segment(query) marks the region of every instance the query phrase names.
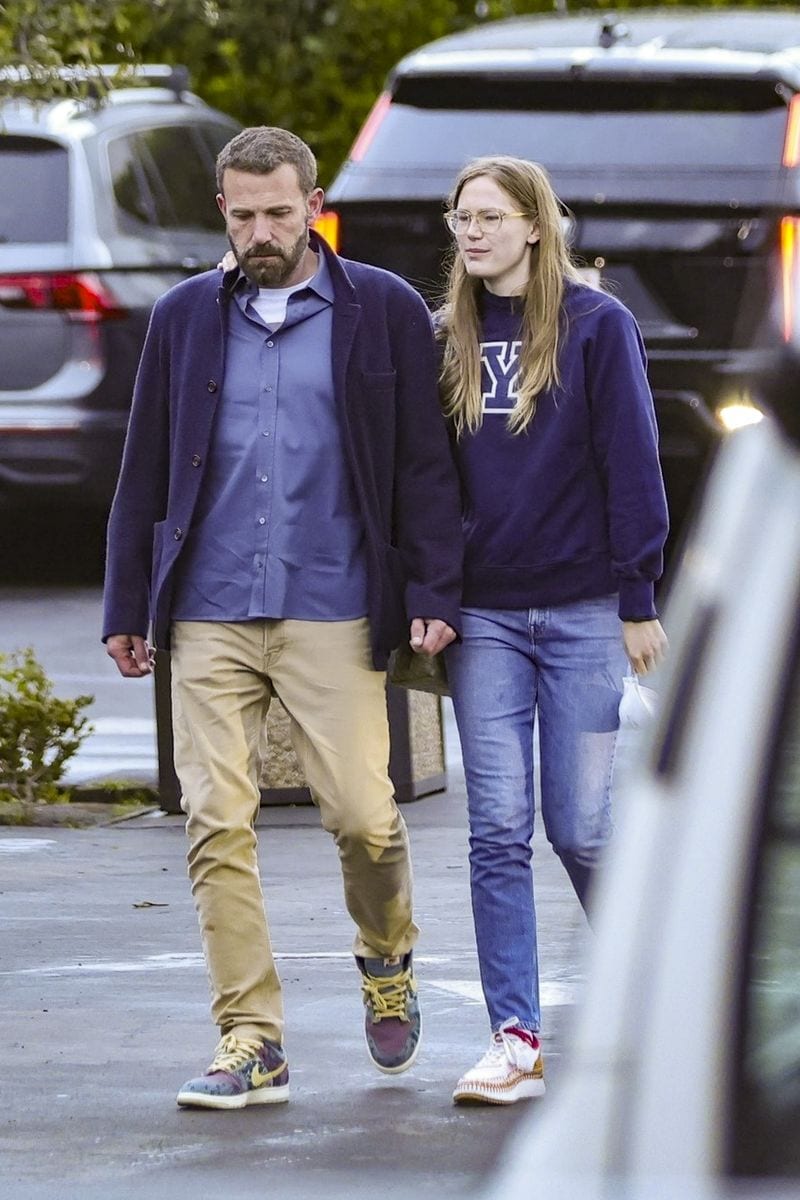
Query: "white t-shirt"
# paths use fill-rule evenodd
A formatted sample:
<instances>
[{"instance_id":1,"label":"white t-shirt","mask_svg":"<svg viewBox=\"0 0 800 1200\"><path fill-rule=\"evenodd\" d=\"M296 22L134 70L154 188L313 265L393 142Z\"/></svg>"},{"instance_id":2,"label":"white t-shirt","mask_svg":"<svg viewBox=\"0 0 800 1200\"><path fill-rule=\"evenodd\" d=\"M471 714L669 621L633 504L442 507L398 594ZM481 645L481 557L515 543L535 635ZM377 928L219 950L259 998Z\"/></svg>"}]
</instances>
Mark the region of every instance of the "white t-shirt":
<instances>
[{"instance_id":1,"label":"white t-shirt","mask_svg":"<svg viewBox=\"0 0 800 1200\"><path fill-rule=\"evenodd\" d=\"M257 297L251 300L252 306L267 326L273 330L280 326L285 319L288 301L291 294L307 286L309 278L289 287L281 288L259 288Z\"/></svg>"}]
</instances>

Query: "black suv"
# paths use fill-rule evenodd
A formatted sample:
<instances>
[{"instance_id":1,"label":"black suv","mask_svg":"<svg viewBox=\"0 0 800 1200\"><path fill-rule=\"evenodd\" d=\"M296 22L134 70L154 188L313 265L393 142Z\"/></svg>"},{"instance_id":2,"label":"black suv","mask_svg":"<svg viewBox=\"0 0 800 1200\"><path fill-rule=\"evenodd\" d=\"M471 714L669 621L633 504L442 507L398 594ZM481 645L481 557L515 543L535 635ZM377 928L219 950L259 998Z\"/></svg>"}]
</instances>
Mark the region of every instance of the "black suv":
<instances>
[{"instance_id":1,"label":"black suv","mask_svg":"<svg viewBox=\"0 0 800 1200\"><path fill-rule=\"evenodd\" d=\"M671 10L521 18L491 23L429 44L400 61L328 193L328 229L337 224L341 253L397 270L433 300L441 285L441 263L450 241L442 222L442 203L464 161L480 154L508 153L544 163L569 214L573 249L585 268L632 308L644 332L661 433L662 458L676 533L714 447L727 426L753 418L763 382L785 347L800 340L800 16L787 10Z\"/></svg>"},{"instance_id":2,"label":"black suv","mask_svg":"<svg viewBox=\"0 0 800 1200\"><path fill-rule=\"evenodd\" d=\"M138 359L152 306L158 296L189 274L217 263L226 246L224 226L215 204L214 164L217 152L240 128L235 121L212 109L186 90L186 72L158 66L142 69L143 86L111 86L101 100L61 100L36 105L6 95L0 103L0 508L61 501L105 509L113 493Z\"/></svg>"}]
</instances>

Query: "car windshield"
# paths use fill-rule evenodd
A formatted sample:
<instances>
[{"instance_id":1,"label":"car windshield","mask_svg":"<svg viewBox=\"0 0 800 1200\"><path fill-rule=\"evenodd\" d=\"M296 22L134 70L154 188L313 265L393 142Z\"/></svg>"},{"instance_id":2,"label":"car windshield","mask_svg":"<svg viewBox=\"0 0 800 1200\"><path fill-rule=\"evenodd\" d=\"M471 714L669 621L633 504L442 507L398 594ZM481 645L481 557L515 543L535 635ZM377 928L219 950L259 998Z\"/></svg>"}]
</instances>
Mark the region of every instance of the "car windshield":
<instances>
[{"instance_id":1,"label":"car windshield","mask_svg":"<svg viewBox=\"0 0 800 1200\"><path fill-rule=\"evenodd\" d=\"M66 242L68 233L68 154L64 147L48 139L16 136L0 133L0 244L27 243L34 244Z\"/></svg>"}]
</instances>

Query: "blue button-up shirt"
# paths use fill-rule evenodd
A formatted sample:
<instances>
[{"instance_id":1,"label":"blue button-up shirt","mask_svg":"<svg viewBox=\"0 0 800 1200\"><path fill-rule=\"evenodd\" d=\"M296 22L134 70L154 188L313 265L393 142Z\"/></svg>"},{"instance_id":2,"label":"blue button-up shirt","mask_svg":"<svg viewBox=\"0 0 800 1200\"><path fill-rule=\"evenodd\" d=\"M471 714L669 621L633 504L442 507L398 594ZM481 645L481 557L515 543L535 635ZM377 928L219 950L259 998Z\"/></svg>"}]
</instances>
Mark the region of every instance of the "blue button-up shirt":
<instances>
[{"instance_id":1,"label":"blue button-up shirt","mask_svg":"<svg viewBox=\"0 0 800 1200\"><path fill-rule=\"evenodd\" d=\"M285 321L274 331L266 327L252 305L257 289L242 275L229 308L225 373L198 509L181 558L172 608L173 619L237 621L260 618L343 620L364 616L367 612L364 532L344 454L334 398L331 359L333 286L323 257L317 272L305 287L289 295Z\"/></svg>"}]
</instances>

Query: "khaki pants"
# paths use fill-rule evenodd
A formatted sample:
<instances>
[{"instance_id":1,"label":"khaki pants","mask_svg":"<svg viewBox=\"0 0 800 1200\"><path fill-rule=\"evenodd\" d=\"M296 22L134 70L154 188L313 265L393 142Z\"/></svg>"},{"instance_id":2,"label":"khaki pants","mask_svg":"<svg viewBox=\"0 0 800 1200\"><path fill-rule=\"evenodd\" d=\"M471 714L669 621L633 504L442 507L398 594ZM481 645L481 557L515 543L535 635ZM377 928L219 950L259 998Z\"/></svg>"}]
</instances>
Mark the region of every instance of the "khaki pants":
<instances>
[{"instance_id":1,"label":"khaki pants","mask_svg":"<svg viewBox=\"0 0 800 1200\"><path fill-rule=\"evenodd\" d=\"M374 958L408 953L418 936L411 909L411 874L406 825L396 806L388 773L389 741L384 675L371 666L367 619L336 622L261 620L238 623L177 621L172 626L172 695L176 770L181 784L190 846L187 861L212 990L212 1016L221 1031L282 1042L283 1018L280 981L274 964L261 888L254 826L259 807L258 750L271 697L277 695L290 716L292 742L301 768L319 808L324 828L334 835L341 862L346 906L357 927L354 953ZM297 887L303 887L303 863L297 863Z\"/></svg>"}]
</instances>

